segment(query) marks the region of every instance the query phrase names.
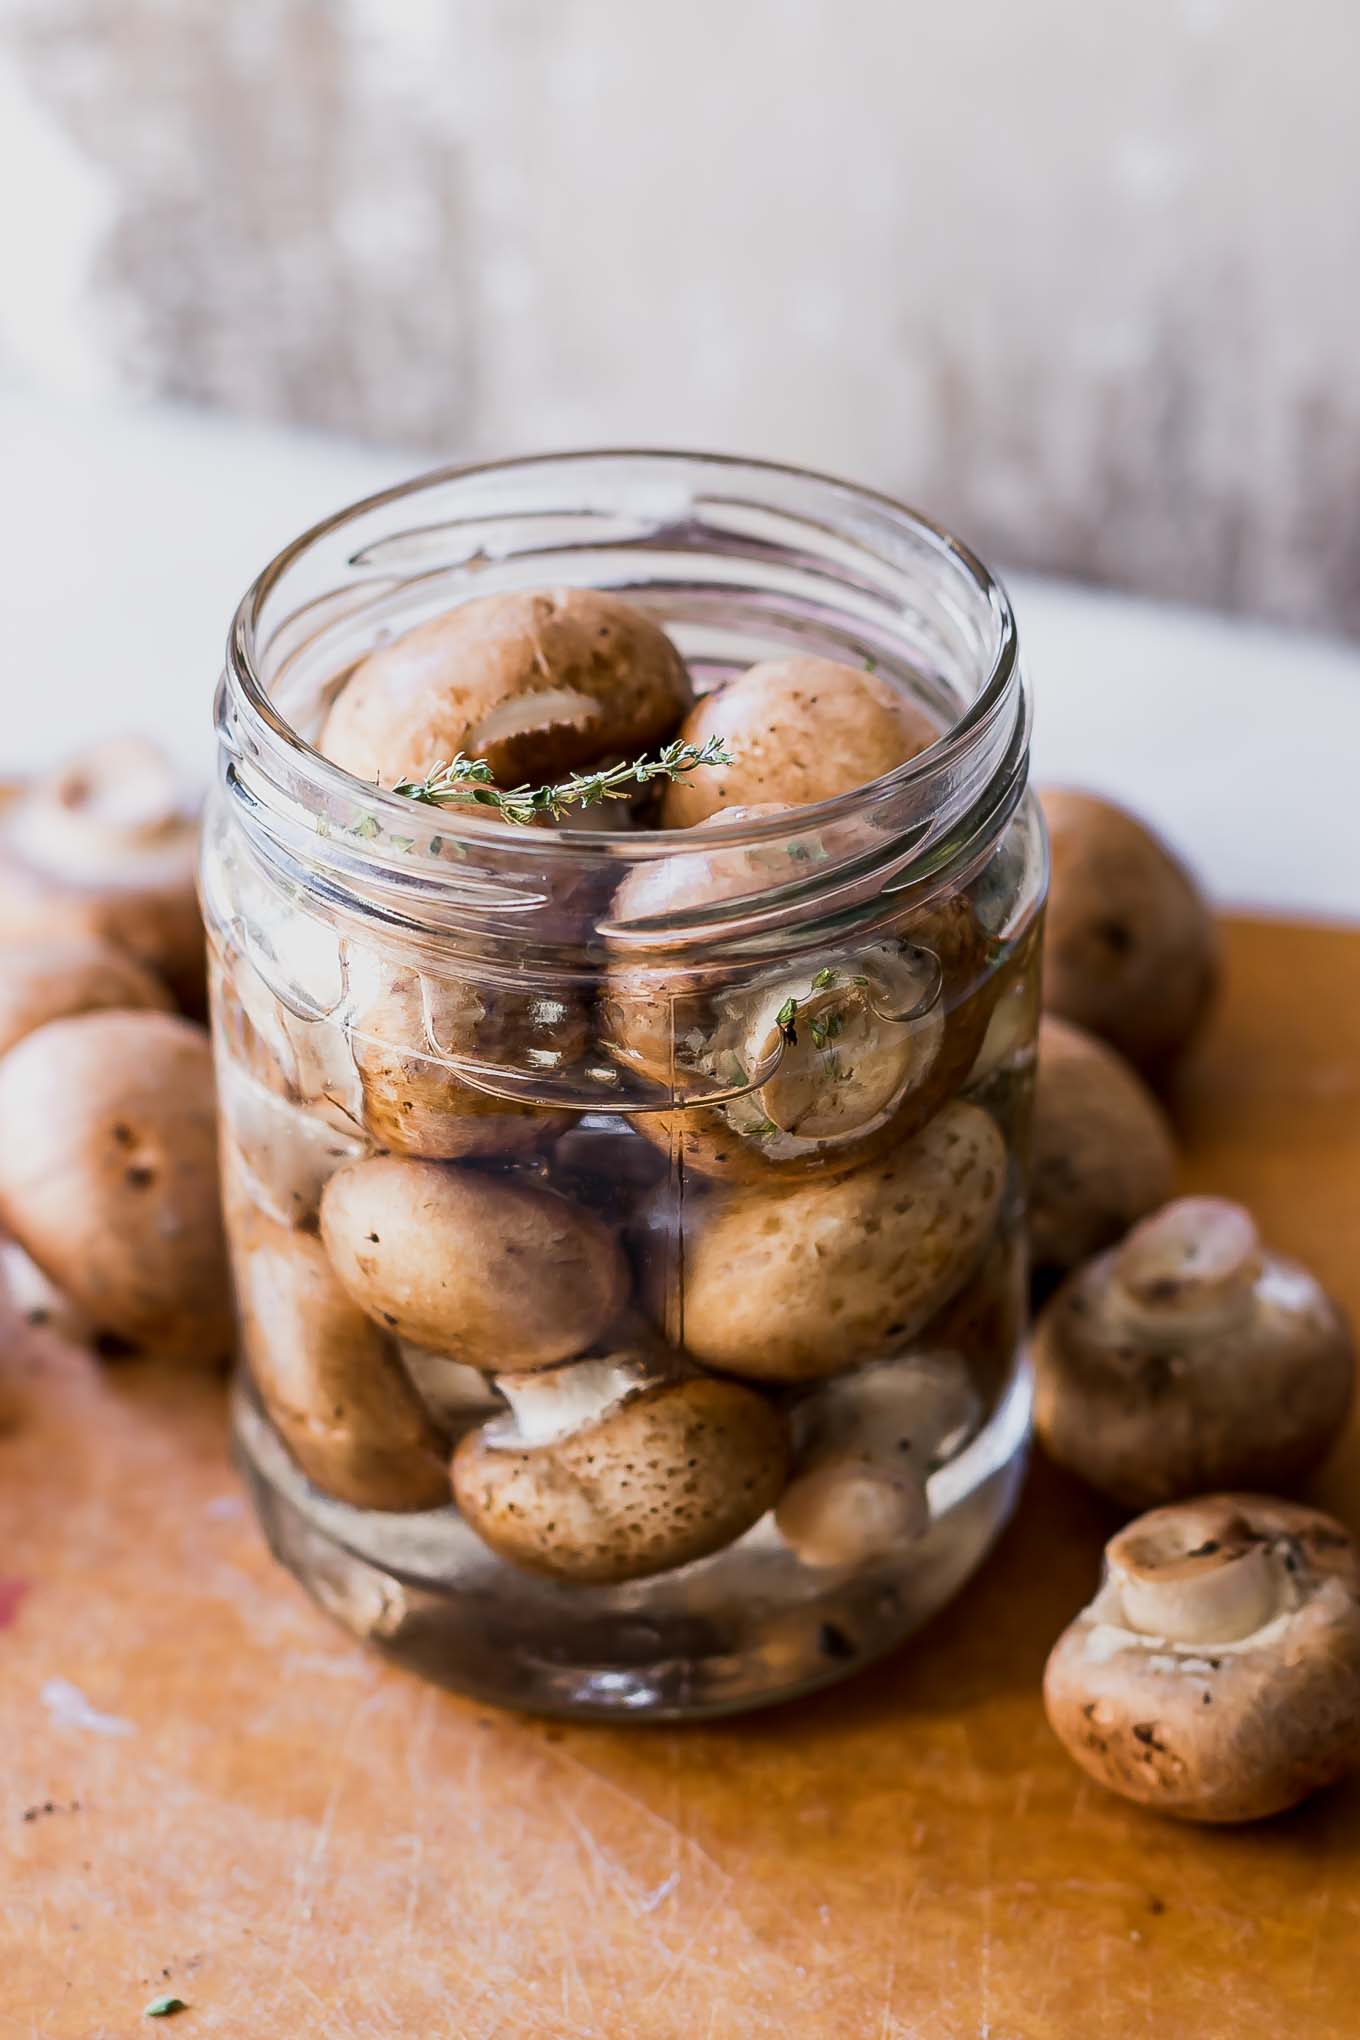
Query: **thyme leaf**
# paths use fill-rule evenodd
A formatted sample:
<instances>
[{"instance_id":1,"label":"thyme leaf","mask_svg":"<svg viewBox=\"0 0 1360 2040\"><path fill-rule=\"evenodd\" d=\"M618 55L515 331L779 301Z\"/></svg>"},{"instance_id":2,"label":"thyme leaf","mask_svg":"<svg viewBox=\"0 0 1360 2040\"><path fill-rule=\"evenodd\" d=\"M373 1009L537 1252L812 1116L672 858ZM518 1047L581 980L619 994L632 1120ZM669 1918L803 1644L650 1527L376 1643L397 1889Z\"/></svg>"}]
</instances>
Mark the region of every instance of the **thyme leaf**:
<instances>
[{"instance_id":1,"label":"thyme leaf","mask_svg":"<svg viewBox=\"0 0 1360 2040\"><path fill-rule=\"evenodd\" d=\"M674 780L701 767L733 764L734 760L716 735L698 746L677 740L665 745L655 756L626 760L594 772L575 775L557 783L536 787L527 784L507 789L496 787L488 761L459 754L452 761L438 761L421 780L401 779L392 791L426 805L443 808L465 802L495 809L505 821L525 827L543 819L557 820L574 808L589 808L611 799L626 799L638 788L660 778Z\"/></svg>"}]
</instances>

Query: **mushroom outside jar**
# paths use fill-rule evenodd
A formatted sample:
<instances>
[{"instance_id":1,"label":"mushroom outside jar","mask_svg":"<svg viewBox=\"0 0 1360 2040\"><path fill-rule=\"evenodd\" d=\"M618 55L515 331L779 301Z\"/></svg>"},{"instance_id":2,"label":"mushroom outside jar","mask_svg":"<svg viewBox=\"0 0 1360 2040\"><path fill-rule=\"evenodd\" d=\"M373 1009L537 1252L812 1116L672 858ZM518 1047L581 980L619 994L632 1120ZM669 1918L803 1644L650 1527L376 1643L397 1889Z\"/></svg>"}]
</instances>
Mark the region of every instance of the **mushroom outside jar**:
<instances>
[{"instance_id":1,"label":"mushroom outside jar","mask_svg":"<svg viewBox=\"0 0 1360 2040\"><path fill-rule=\"evenodd\" d=\"M1096 1782L1151 1809L1191 1821L1239 1823L1278 1813L1339 1778L1360 1760L1360 1553L1344 1528L1315 1510L1249 1495L1226 1495L1156 1510L1136 1520L1109 1542L1101 1590L1054 1646L1045 1672L1044 1697L1050 1724L1072 1757Z\"/></svg>"},{"instance_id":2,"label":"mushroom outside jar","mask_svg":"<svg viewBox=\"0 0 1360 2040\"><path fill-rule=\"evenodd\" d=\"M1120 1246L1076 1271L1042 1311L1033 1334L1036 1430L1050 1457L1117 1501L1138 1507L1228 1485L1274 1488L1294 1483L1321 1461L1340 1433L1354 1388L1354 1347L1345 1317L1308 1270L1264 1247L1249 1212L1223 1199L1191 1198L1177 1201L1140 1223Z\"/></svg>"}]
</instances>

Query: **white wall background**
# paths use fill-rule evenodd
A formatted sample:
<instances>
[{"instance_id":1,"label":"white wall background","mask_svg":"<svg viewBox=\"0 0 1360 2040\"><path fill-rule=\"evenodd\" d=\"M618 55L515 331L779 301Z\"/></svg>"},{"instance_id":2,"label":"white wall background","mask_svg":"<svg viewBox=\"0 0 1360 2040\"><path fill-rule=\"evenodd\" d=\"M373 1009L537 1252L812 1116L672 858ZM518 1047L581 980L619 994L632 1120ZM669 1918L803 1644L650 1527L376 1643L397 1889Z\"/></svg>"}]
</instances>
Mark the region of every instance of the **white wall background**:
<instances>
[{"instance_id":1,"label":"white wall background","mask_svg":"<svg viewBox=\"0 0 1360 2040\"><path fill-rule=\"evenodd\" d=\"M1360 5L1345 0L739 0L0 0L0 378L78 391L164 394L432 452L475 453L630 439L732 447L832 467L909 496L1003 559L1360 631Z\"/></svg>"}]
</instances>

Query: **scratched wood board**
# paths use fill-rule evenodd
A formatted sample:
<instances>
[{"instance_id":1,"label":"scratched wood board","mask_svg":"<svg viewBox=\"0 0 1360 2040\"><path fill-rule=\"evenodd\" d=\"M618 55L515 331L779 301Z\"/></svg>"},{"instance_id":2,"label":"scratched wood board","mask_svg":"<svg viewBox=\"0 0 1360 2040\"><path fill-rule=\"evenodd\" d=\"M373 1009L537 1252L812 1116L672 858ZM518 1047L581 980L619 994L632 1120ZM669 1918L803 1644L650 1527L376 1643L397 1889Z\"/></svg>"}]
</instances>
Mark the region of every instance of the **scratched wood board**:
<instances>
[{"instance_id":1,"label":"scratched wood board","mask_svg":"<svg viewBox=\"0 0 1360 2040\"><path fill-rule=\"evenodd\" d=\"M266 1556L229 1471L220 1391L149 1367L105 1369L42 1334L6 1358L23 1406L0 1452L0 2034L4 2040L121 2040L147 2033L317 2040L705 2040L1101 2040L1353 2037L1360 2028L1360 1785L1348 1786L1265 1828L1186 1830L1125 1807L1080 1778L1049 1737L1037 1697L1045 1649L1091 1588L1110 1514L1045 1467L1035 1467L1017 1523L971 1590L891 1662L834 1692L762 1716L691 1729L566 1727L495 1714L386 1667L329 1624ZM1186 1187L1230 1190L1254 1203L1280 1247L1303 1254L1360 1311L1360 933L1242 921L1228 926L1229 993L1211 1041L1182 1089ZM1325 1503L1360 1527L1360 1446L1352 1435L1316 1488ZM168 1992L189 2007L159 2028L142 2007Z\"/></svg>"}]
</instances>

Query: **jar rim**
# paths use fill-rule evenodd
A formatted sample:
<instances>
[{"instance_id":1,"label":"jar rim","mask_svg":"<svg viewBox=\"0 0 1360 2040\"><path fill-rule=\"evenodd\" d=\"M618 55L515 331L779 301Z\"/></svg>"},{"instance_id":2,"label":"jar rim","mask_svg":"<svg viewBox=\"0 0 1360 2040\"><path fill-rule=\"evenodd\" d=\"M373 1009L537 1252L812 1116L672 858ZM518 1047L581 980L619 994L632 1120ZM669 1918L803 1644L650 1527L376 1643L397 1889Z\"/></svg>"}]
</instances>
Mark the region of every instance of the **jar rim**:
<instances>
[{"instance_id":1,"label":"jar rim","mask_svg":"<svg viewBox=\"0 0 1360 2040\"><path fill-rule=\"evenodd\" d=\"M219 727L225 747L228 706L244 710L255 741L250 747L267 780L275 777L264 749L295 788L300 784L316 796L317 808L358 799L377 816L409 823L411 803L403 794L358 779L314 748L276 707L260 670L258 632L263 606L293 566L324 541L367 516L443 486L535 471L546 473L585 463L605 472L628 463L651 463L662 471L693 463L720 474L746 474L826 491L853 507L875 514L888 528L934 552L964 580L993 625L990 670L963 711L926 751L855 789L797 809L799 829L824 827L952 773L989 739L1020 685L1019 646L1014 611L1003 583L968 546L942 525L885 493L820 471L765 459L679 448L611 447L559 451L437 467L352 502L310 526L274 556L249 585L235 612L228 636ZM629 834L578 827L540 826L519 832L470 806L445 811L460 840L494 847L501 859L521 832L535 860L608 858L638 864L695 848L688 829L656 828ZM737 821L716 814L703 824L706 841L730 850L789 834L789 816L776 814Z\"/></svg>"}]
</instances>

